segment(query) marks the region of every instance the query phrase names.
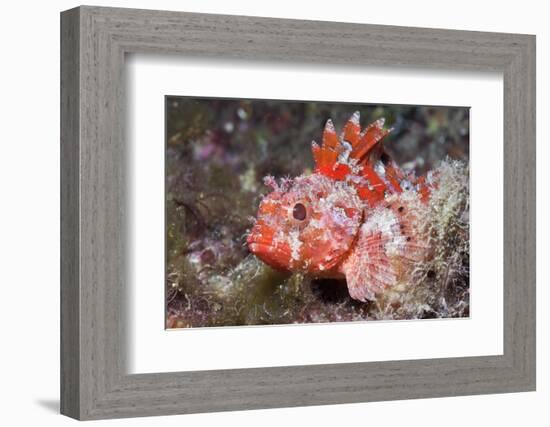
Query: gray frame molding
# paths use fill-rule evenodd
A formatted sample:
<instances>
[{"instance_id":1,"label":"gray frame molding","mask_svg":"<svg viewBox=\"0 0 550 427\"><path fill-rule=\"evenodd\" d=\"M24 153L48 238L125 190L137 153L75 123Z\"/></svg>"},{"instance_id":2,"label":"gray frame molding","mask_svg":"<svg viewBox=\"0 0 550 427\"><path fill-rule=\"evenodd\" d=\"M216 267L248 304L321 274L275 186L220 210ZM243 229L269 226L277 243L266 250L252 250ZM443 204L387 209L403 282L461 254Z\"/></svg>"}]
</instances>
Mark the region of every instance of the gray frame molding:
<instances>
[{"instance_id":1,"label":"gray frame molding","mask_svg":"<svg viewBox=\"0 0 550 427\"><path fill-rule=\"evenodd\" d=\"M61 13L61 413L80 419L95 419L313 405L535 390L535 36L507 34L201 14L92 7L84 6ZM129 375L125 372L125 285L126 269L124 94L124 54L137 52L163 53L205 57L270 60L320 64L413 66L455 70L487 70L504 72L504 355L498 356L437 359Z\"/></svg>"}]
</instances>

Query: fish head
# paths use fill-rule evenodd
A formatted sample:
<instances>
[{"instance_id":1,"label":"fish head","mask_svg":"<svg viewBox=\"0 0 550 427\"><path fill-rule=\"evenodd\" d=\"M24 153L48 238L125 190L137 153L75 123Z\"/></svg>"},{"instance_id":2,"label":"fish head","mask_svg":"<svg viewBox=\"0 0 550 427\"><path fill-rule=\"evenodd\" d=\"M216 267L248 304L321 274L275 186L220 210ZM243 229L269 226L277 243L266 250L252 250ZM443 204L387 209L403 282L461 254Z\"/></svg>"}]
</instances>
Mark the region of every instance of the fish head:
<instances>
[{"instance_id":1,"label":"fish head","mask_svg":"<svg viewBox=\"0 0 550 427\"><path fill-rule=\"evenodd\" d=\"M303 175L292 180L285 179L278 183L270 176L263 181L273 190L261 200L254 225L248 235L247 240L249 250L265 263L280 271L293 272L299 271L321 275L329 275L337 270L338 265L342 262L352 246L362 221L362 205L354 187L343 181L336 181L318 173Z\"/></svg>"}]
</instances>

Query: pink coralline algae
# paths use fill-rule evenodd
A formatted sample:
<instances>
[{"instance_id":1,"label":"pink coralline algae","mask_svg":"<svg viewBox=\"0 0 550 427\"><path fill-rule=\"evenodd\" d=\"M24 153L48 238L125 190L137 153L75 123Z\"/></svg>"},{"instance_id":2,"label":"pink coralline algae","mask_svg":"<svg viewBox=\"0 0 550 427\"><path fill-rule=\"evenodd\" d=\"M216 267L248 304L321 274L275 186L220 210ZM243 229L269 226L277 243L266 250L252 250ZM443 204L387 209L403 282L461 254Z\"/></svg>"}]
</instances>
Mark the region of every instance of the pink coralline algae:
<instances>
[{"instance_id":1,"label":"pink coralline algae","mask_svg":"<svg viewBox=\"0 0 550 427\"><path fill-rule=\"evenodd\" d=\"M312 148L315 165L314 172L278 182L272 177L266 177L264 182L273 189L261 202L254 225L247 237L248 249L265 263L277 270L319 278L345 279L349 294L354 300L383 302L385 309L394 312L404 307L409 315L416 309L410 305L419 301L418 310L426 309L422 305L437 297L424 295L428 288L414 286L432 276L449 276L449 268L465 268L459 260L451 262L455 253L462 254L468 251L468 190L467 167L461 162L447 160L435 169L420 177L399 167L384 150L383 139L392 129L384 129L384 119L379 119L361 131L358 111L348 120L339 136L330 120L326 123L321 146L313 141Z\"/></svg>"}]
</instances>

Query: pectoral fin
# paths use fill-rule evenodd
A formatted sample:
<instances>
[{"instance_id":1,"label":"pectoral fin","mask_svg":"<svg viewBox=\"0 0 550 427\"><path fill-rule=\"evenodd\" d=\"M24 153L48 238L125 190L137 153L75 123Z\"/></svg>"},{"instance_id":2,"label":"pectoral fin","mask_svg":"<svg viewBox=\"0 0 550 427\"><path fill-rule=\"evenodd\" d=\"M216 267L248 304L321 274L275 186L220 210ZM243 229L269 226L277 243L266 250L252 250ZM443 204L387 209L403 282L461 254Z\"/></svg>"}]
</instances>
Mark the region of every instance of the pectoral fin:
<instances>
[{"instance_id":1,"label":"pectoral fin","mask_svg":"<svg viewBox=\"0 0 550 427\"><path fill-rule=\"evenodd\" d=\"M396 204L395 206L382 207L375 210L361 227L354 248L342 266L341 271L346 277L349 292L351 297L360 301L375 300L375 295L396 284L400 280L406 280L416 262L422 262L427 252L428 247L419 240L416 231L411 224L411 218L406 210L400 205Z\"/></svg>"},{"instance_id":2,"label":"pectoral fin","mask_svg":"<svg viewBox=\"0 0 550 427\"><path fill-rule=\"evenodd\" d=\"M397 273L385 251L385 237L379 232L362 236L355 250L344 264L342 270L345 275L350 296L354 299L361 301L373 300L376 294L382 291L396 282L397 278Z\"/></svg>"}]
</instances>

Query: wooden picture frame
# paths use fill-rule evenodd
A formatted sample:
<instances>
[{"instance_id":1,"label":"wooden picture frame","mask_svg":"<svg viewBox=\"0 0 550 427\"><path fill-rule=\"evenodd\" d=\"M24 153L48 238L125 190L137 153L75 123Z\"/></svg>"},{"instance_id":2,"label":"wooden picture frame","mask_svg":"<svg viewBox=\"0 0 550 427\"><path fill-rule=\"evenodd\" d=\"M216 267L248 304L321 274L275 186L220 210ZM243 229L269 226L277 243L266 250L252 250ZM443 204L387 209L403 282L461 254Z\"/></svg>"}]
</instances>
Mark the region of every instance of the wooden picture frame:
<instances>
[{"instance_id":1,"label":"wooden picture frame","mask_svg":"<svg viewBox=\"0 0 550 427\"><path fill-rule=\"evenodd\" d=\"M292 20L82 6L61 13L61 413L81 420L312 405L526 391L535 389L535 36L508 34ZM366 65L503 72L504 85L504 320L503 355L435 359L127 375L126 370L125 279L127 271L126 252L125 199L124 58L127 53L177 54L185 56L254 59L353 66Z\"/></svg>"}]
</instances>

